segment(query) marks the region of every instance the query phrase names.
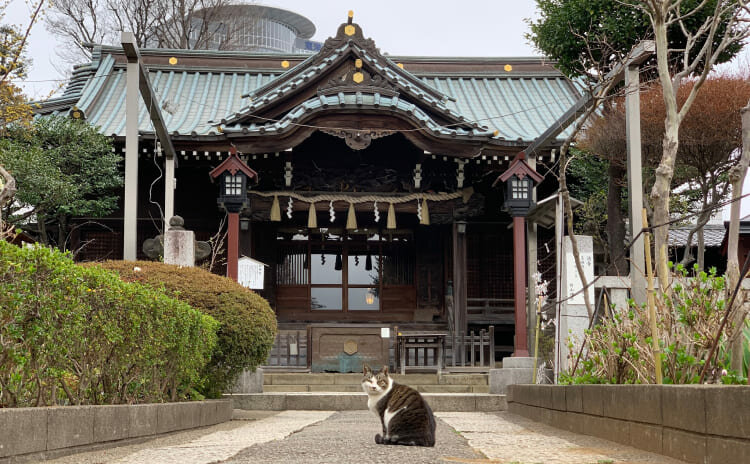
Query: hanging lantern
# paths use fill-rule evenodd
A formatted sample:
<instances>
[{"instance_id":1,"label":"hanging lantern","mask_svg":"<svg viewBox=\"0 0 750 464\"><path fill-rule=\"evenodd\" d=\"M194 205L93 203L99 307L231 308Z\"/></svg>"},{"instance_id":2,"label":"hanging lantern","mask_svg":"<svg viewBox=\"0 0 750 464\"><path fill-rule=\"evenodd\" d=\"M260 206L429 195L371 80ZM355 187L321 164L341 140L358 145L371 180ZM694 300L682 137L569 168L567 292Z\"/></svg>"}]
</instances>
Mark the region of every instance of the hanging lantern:
<instances>
[{"instance_id":1,"label":"hanging lantern","mask_svg":"<svg viewBox=\"0 0 750 464\"><path fill-rule=\"evenodd\" d=\"M367 305L373 305L375 300L374 289L371 288L366 292L365 297L365 301Z\"/></svg>"},{"instance_id":2,"label":"hanging lantern","mask_svg":"<svg viewBox=\"0 0 750 464\"><path fill-rule=\"evenodd\" d=\"M422 209L421 213L422 217L420 219L420 224L425 225L430 225L430 219L428 206L426 198L424 198L422 204Z\"/></svg>"},{"instance_id":3,"label":"hanging lantern","mask_svg":"<svg viewBox=\"0 0 750 464\"><path fill-rule=\"evenodd\" d=\"M388 211L387 222L387 228L390 229L396 229L396 222L395 209L393 205L393 203L390 203Z\"/></svg>"},{"instance_id":4,"label":"hanging lantern","mask_svg":"<svg viewBox=\"0 0 750 464\"><path fill-rule=\"evenodd\" d=\"M275 222L281 221L280 212L280 207L278 199L279 198L275 195L274 195L270 213L270 220L273 221L277 221Z\"/></svg>"},{"instance_id":5,"label":"hanging lantern","mask_svg":"<svg viewBox=\"0 0 750 464\"><path fill-rule=\"evenodd\" d=\"M314 203L311 203L309 209L308 224L308 228L313 229L317 228L318 227L317 222L317 216L316 212L315 205Z\"/></svg>"},{"instance_id":6,"label":"hanging lantern","mask_svg":"<svg viewBox=\"0 0 750 464\"><path fill-rule=\"evenodd\" d=\"M349 207L346 226L346 229L351 230L357 229L358 227L357 228L356 216L354 208L353 203L350 202Z\"/></svg>"}]
</instances>

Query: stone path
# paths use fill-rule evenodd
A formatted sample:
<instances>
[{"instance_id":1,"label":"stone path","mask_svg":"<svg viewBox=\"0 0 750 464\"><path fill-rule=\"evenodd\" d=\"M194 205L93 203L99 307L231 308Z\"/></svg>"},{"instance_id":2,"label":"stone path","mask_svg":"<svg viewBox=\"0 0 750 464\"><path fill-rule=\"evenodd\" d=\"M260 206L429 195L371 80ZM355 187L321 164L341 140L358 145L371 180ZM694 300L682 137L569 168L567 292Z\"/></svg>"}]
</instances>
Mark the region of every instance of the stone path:
<instances>
[{"instance_id":1,"label":"stone path","mask_svg":"<svg viewBox=\"0 0 750 464\"><path fill-rule=\"evenodd\" d=\"M679 461L599 439L560 430L509 413L443 412L438 414L437 445L433 448L375 445L374 438L380 427L376 417L368 411L285 411L276 413L236 411L235 421L207 428L177 433L138 444L73 455L45 462L59 464L149 463L170 464L248 463L291 464L357 463L378 464L486 463L521 464L681 464Z\"/></svg>"},{"instance_id":2,"label":"stone path","mask_svg":"<svg viewBox=\"0 0 750 464\"><path fill-rule=\"evenodd\" d=\"M506 463L582 464L586 463L601 464L617 463L638 464L682 464L677 460L640 450L599 438L577 434L552 427L506 412L482 413L441 412L435 414L468 440L470 446L485 455L489 459L481 462Z\"/></svg>"}]
</instances>

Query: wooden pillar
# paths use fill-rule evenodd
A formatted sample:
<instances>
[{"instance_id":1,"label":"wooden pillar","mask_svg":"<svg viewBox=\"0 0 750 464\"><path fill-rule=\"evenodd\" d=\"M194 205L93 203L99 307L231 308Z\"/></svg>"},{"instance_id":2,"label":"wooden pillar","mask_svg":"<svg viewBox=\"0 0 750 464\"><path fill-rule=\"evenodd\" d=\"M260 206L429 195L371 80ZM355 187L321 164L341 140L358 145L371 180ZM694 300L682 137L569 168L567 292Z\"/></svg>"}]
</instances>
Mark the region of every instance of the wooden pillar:
<instances>
[{"instance_id":1,"label":"wooden pillar","mask_svg":"<svg viewBox=\"0 0 750 464\"><path fill-rule=\"evenodd\" d=\"M139 92L139 63L137 58L129 58L126 67L126 128L124 192L123 225L123 260L135 261L137 257L137 223L138 189L138 114L140 97ZM123 36L123 42L127 41L126 34L133 34L125 32Z\"/></svg>"},{"instance_id":2,"label":"wooden pillar","mask_svg":"<svg viewBox=\"0 0 750 464\"><path fill-rule=\"evenodd\" d=\"M467 256L466 245L466 223L462 221L458 221L453 223L453 288L455 329L457 333L465 333L467 326L467 297L466 260Z\"/></svg>"},{"instance_id":3,"label":"wooden pillar","mask_svg":"<svg viewBox=\"0 0 750 464\"><path fill-rule=\"evenodd\" d=\"M627 167L629 202L630 236L635 237L643 229L642 211L643 207L642 167L640 117L639 82L639 65L631 65L626 67L625 73L626 93L626 129ZM645 259L644 255L643 238L641 234L633 243L630 249L630 264L631 296L639 306L646 303Z\"/></svg>"},{"instance_id":4,"label":"wooden pillar","mask_svg":"<svg viewBox=\"0 0 750 464\"><path fill-rule=\"evenodd\" d=\"M538 235L537 224L533 222L529 222L526 226L526 237L527 247L526 251L527 263L526 279L528 291L527 306L528 327L527 332L528 340L533 340L535 335L537 312L537 296L535 287L536 283L533 275L538 272ZM532 154L527 157L527 163L532 169L536 169L536 155ZM532 191L532 199L535 204L537 197L537 187L535 185ZM537 357L537 353L532 353L532 356Z\"/></svg>"},{"instance_id":5,"label":"wooden pillar","mask_svg":"<svg viewBox=\"0 0 750 464\"><path fill-rule=\"evenodd\" d=\"M237 282L238 275L239 226L239 212L228 212L227 262L227 277L231 278Z\"/></svg>"},{"instance_id":6,"label":"wooden pillar","mask_svg":"<svg viewBox=\"0 0 750 464\"><path fill-rule=\"evenodd\" d=\"M527 338L526 309L526 258L525 235L525 218L522 216L513 216L513 245L514 267L514 302L515 326L514 357L529 357Z\"/></svg>"}]
</instances>

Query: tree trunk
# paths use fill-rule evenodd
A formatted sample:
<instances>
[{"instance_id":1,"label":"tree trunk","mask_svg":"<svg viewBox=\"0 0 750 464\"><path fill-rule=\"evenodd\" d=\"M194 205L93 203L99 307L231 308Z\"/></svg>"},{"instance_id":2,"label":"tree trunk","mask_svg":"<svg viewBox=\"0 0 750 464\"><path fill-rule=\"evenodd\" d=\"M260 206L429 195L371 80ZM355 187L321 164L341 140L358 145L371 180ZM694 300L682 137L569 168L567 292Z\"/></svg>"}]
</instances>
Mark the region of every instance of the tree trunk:
<instances>
[{"instance_id":1,"label":"tree trunk","mask_svg":"<svg viewBox=\"0 0 750 464\"><path fill-rule=\"evenodd\" d=\"M652 222L654 241L654 253L658 278L662 291L666 291L668 287L667 249L670 214L669 205L671 186L679 143L680 118L677 106L675 86L671 78L668 57L667 27L665 23L666 17L666 11L659 11L652 15L652 21L655 37L658 73L663 92L666 113L662 155L660 163L655 173L655 181L650 195L653 206L653 218Z\"/></svg>"},{"instance_id":2,"label":"tree trunk","mask_svg":"<svg viewBox=\"0 0 750 464\"><path fill-rule=\"evenodd\" d=\"M628 266L625 254L625 232L621 201L622 201L622 182L627 170L612 159L609 164L608 172L609 178L608 186L607 209L607 224L606 228L607 234L608 248L610 259L608 267L608 274L613 275L627 275L628 271Z\"/></svg>"},{"instance_id":3,"label":"tree trunk","mask_svg":"<svg viewBox=\"0 0 750 464\"><path fill-rule=\"evenodd\" d=\"M0 186L2 187L0 190L0 236L5 231L2 215L2 211L5 205L11 202L17 190L16 187L16 183L14 177L4 169L5 168L0 164L0 175L1 179Z\"/></svg>"},{"instance_id":4,"label":"tree trunk","mask_svg":"<svg viewBox=\"0 0 750 464\"><path fill-rule=\"evenodd\" d=\"M739 199L742 195L744 180L746 176L750 162L750 100L747 105L742 111L742 153L738 164L731 169L729 175L732 188L732 202L730 212L730 221L727 245L727 270L728 284L727 288L730 292L745 276L740 275L738 250L740 213L741 203ZM741 291L737 298L736 308L733 312L732 322L735 329L729 340L731 355L731 367L742 374L743 351L742 347L743 341L742 330L744 321L748 311L747 304L743 304L745 292ZM747 258L743 256L743 262Z\"/></svg>"},{"instance_id":5,"label":"tree trunk","mask_svg":"<svg viewBox=\"0 0 750 464\"><path fill-rule=\"evenodd\" d=\"M559 189L562 196L564 206L569 237L571 241L571 246L572 252L578 273L581 280L585 305L587 310L589 322L593 317L593 308L589 298L588 283L582 266L573 224L573 215L569 192L567 186L567 180L566 172L568 160L567 158L568 140L561 145L560 154L560 164Z\"/></svg>"}]
</instances>

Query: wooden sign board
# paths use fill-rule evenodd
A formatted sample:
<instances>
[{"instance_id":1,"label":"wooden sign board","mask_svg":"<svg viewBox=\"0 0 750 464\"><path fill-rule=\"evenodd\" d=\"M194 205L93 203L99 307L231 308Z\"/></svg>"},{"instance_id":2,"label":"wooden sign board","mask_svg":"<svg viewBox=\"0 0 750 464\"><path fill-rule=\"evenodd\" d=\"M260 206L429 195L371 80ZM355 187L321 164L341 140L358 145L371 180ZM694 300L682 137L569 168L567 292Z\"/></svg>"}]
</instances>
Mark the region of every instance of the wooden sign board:
<instances>
[{"instance_id":1,"label":"wooden sign board","mask_svg":"<svg viewBox=\"0 0 750 464\"><path fill-rule=\"evenodd\" d=\"M264 269L266 264L251 258L244 256L238 259L238 267L237 282L244 286L251 289L263 289L264 285Z\"/></svg>"}]
</instances>

